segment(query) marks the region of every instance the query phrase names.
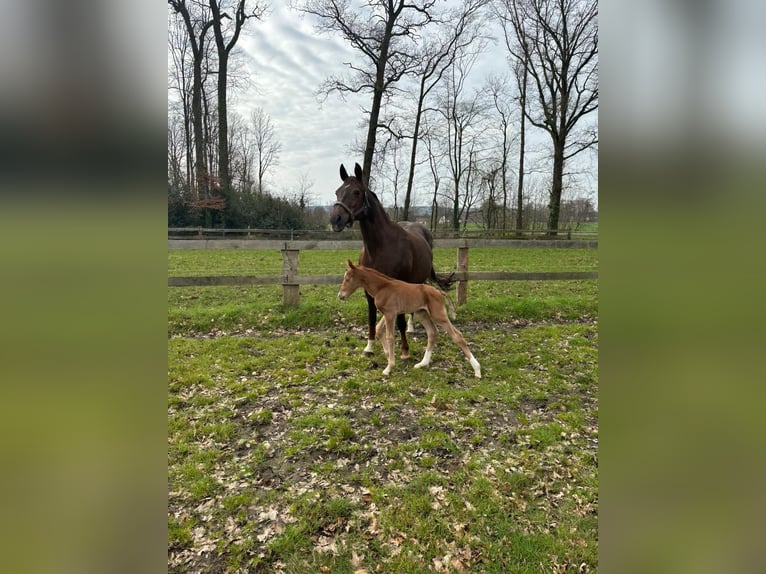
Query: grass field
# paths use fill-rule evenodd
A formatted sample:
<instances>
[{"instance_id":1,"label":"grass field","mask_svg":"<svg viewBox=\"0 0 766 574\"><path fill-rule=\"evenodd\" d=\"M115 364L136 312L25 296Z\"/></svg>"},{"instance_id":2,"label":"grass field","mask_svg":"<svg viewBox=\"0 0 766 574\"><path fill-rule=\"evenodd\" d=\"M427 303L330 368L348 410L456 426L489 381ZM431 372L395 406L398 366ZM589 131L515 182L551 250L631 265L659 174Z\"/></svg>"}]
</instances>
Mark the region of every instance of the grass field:
<instances>
[{"instance_id":1,"label":"grass field","mask_svg":"<svg viewBox=\"0 0 766 574\"><path fill-rule=\"evenodd\" d=\"M597 418L597 281L566 282L471 282L468 299L455 321L482 366L483 378L478 381L457 347L442 333L430 368L413 370L426 341L421 326L411 346L412 360L399 361L388 379L381 376L385 361L379 344L372 358L361 356L366 337L364 296L357 294L347 304L336 301L337 286L302 286L299 308L283 308L280 286L169 288L168 509L168 567L170 572L398 573L403 572L592 572L597 570ZM471 249L470 270L596 270L596 250ZM239 251L169 251L169 275L218 274L279 274L282 262L279 252ZM357 252L301 251L301 274L342 273L345 258L356 259ZM435 252L435 267L442 272L454 270L455 250Z\"/></svg>"}]
</instances>

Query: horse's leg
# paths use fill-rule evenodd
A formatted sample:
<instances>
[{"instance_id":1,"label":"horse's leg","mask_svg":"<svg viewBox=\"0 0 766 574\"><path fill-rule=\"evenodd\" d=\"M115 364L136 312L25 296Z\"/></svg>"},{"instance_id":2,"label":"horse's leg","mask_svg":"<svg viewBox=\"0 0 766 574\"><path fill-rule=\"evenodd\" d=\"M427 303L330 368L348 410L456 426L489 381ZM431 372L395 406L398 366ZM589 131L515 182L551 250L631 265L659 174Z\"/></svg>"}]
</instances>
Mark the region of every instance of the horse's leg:
<instances>
[{"instance_id":1,"label":"horse's leg","mask_svg":"<svg viewBox=\"0 0 766 574\"><path fill-rule=\"evenodd\" d=\"M409 359L409 347L408 342L406 336L406 320L404 314L399 314L396 318L396 324L401 335L401 359Z\"/></svg>"},{"instance_id":2,"label":"horse's leg","mask_svg":"<svg viewBox=\"0 0 766 574\"><path fill-rule=\"evenodd\" d=\"M368 304L368 342L362 353L369 356L373 354L373 346L375 338L377 311L374 301L374 299L369 293L365 292Z\"/></svg>"},{"instance_id":3,"label":"horse's leg","mask_svg":"<svg viewBox=\"0 0 766 574\"><path fill-rule=\"evenodd\" d=\"M481 378L481 371L479 362L475 358L469 349L467 343L459 330L452 325L442 306L438 319L435 316L434 319L451 337L463 352L474 370L475 377Z\"/></svg>"},{"instance_id":4,"label":"horse's leg","mask_svg":"<svg viewBox=\"0 0 766 574\"><path fill-rule=\"evenodd\" d=\"M414 319L414 314L410 314L408 319L406 332L411 334L415 334Z\"/></svg>"},{"instance_id":5,"label":"horse's leg","mask_svg":"<svg viewBox=\"0 0 766 574\"><path fill-rule=\"evenodd\" d=\"M388 349L385 343L386 330L385 315L378 321L375 331L375 337L380 340L384 342L383 346L384 354L388 357Z\"/></svg>"},{"instance_id":6,"label":"horse's leg","mask_svg":"<svg viewBox=\"0 0 766 574\"><path fill-rule=\"evenodd\" d=\"M419 311L417 314L427 333L427 347L423 359L413 367L416 368L427 367L430 363L433 349L437 338L437 331L433 321L427 311Z\"/></svg>"},{"instance_id":7,"label":"horse's leg","mask_svg":"<svg viewBox=\"0 0 766 574\"><path fill-rule=\"evenodd\" d=\"M386 367L383 372L384 377L385 376L389 375L395 363L394 348L394 326L395 316L392 314L385 314L386 329L385 338L383 343L388 350L387 355L388 362Z\"/></svg>"}]
</instances>

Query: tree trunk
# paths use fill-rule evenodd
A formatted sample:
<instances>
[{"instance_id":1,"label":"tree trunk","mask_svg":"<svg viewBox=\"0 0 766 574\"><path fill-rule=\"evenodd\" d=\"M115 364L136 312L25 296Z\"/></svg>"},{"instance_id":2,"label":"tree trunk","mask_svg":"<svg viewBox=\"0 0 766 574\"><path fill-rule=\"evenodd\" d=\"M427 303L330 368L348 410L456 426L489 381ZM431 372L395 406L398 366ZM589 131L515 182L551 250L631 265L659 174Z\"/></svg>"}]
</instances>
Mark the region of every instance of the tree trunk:
<instances>
[{"instance_id":1,"label":"tree trunk","mask_svg":"<svg viewBox=\"0 0 766 574\"><path fill-rule=\"evenodd\" d=\"M206 165L205 141L203 123L202 88L202 59L195 57L193 83L192 108L192 115L195 150L195 159L194 163L195 185L196 190L195 195L198 199L207 197L207 189L208 179Z\"/></svg>"},{"instance_id":2,"label":"tree trunk","mask_svg":"<svg viewBox=\"0 0 766 574\"><path fill-rule=\"evenodd\" d=\"M218 125L218 158L219 170L218 172L221 188L224 194L228 193L231 184L228 133L227 96L227 84L228 52L219 50L218 54L219 60L219 65L217 85Z\"/></svg>"},{"instance_id":3,"label":"tree trunk","mask_svg":"<svg viewBox=\"0 0 766 574\"><path fill-rule=\"evenodd\" d=\"M526 118L525 112L526 108L527 77L527 61L525 60L524 65L522 69L523 77L521 85L520 104L521 111L520 142L518 177L517 202L516 229L518 233L521 233L523 226L523 199L524 169Z\"/></svg>"},{"instance_id":4,"label":"tree trunk","mask_svg":"<svg viewBox=\"0 0 766 574\"><path fill-rule=\"evenodd\" d=\"M403 221L409 221L409 212L416 160L417 148L423 105L425 97L424 91L424 78L421 82L420 91L416 113L412 144L408 179L404 202L403 213Z\"/></svg>"},{"instance_id":5,"label":"tree trunk","mask_svg":"<svg viewBox=\"0 0 766 574\"><path fill-rule=\"evenodd\" d=\"M365 147L363 166L363 176L365 185L369 188L369 183L375 149L377 130L380 114L383 92L383 79L385 64L385 60L381 58L378 69L376 84L373 91L373 97L368 128L368 132Z\"/></svg>"},{"instance_id":6,"label":"tree trunk","mask_svg":"<svg viewBox=\"0 0 766 574\"><path fill-rule=\"evenodd\" d=\"M554 144L553 173L549 205L548 231L548 235L552 237L557 235L559 220L560 207L563 185L564 151L564 142L557 139Z\"/></svg>"},{"instance_id":7,"label":"tree trunk","mask_svg":"<svg viewBox=\"0 0 766 574\"><path fill-rule=\"evenodd\" d=\"M373 97L364 156L363 172L363 176L365 180L365 185L369 187L370 174L375 150L377 130L380 116L380 109L385 88L385 74L386 66L389 57L388 53L394 24L400 13L402 8L400 4L395 13L389 13L377 61L376 76L376 80L373 92Z\"/></svg>"}]
</instances>

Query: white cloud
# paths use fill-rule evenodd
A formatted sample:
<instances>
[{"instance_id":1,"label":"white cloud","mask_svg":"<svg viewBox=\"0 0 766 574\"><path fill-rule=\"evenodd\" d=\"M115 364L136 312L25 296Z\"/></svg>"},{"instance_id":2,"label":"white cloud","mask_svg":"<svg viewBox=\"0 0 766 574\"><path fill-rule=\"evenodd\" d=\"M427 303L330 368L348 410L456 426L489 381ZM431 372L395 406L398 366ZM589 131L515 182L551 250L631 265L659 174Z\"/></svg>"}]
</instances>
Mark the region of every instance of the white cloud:
<instances>
[{"instance_id":1,"label":"white cloud","mask_svg":"<svg viewBox=\"0 0 766 574\"><path fill-rule=\"evenodd\" d=\"M362 157L349 159L349 148L359 136L359 124L363 117L361 107L367 104L367 97L349 97L344 101L333 93L323 103L317 95L318 88L327 77L340 71L339 65L354 58L353 52L338 42L314 32L308 21L282 5L276 5L269 16L262 22L255 24L247 37L241 39L241 47L251 58L250 70L257 89L238 98L237 109L245 116L256 107L262 107L271 117L282 145L280 164L271 176L276 193L293 188L301 174L306 173L315 184L312 190L315 204L332 204L335 189L339 186L338 166L342 162L362 161Z\"/></svg>"}]
</instances>

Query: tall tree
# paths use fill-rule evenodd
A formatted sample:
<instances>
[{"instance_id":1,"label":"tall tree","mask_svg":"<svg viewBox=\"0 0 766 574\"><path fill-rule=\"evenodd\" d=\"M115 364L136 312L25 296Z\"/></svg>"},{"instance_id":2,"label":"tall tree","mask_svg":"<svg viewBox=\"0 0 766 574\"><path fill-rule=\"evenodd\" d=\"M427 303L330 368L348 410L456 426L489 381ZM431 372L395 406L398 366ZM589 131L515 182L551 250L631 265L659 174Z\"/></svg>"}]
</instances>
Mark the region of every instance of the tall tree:
<instances>
[{"instance_id":1,"label":"tall tree","mask_svg":"<svg viewBox=\"0 0 766 574\"><path fill-rule=\"evenodd\" d=\"M410 214L410 207L422 117L425 112L424 106L427 96L440 82L445 72L454 62L456 57L469 46L483 45L481 38L481 10L489 0L466 0L461 6L450 13L441 26L441 32L434 35L432 40L426 40L419 52L416 73L418 77L418 94L416 104L408 178L403 206L402 219L408 221Z\"/></svg>"},{"instance_id":2,"label":"tall tree","mask_svg":"<svg viewBox=\"0 0 766 574\"><path fill-rule=\"evenodd\" d=\"M231 185L228 128L228 115L227 97L229 60L231 53L238 41L244 25L250 18L261 19L267 9L264 5L257 3L252 7L248 9L247 0L238 0L234 2L227 3L216 0L209 0L212 26L217 50L218 62L217 85L218 141L218 150L219 176L221 187L226 194L230 191ZM229 11L233 11L234 16L229 15Z\"/></svg>"},{"instance_id":3,"label":"tall tree","mask_svg":"<svg viewBox=\"0 0 766 574\"><path fill-rule=\"evenodd\" d=\"M557 235L565 164L572 157L597 143L596 132L585 130L577 131L578 125L583 118L598 108L598 15L597 0L502 0L500 13L506 34L506 46L518 62L522 62L534 89L537 106L528 106L524 113L532 125L544 130L550 135L553 149L553 165L549 204L548 228L550 235Z\"/></svg>"},{"instance_id":4,"label":"tall tree","mask_svg":"<svg viewBox=\"0 0 766 574\"><path fill-rule=\"evenodd\" d=\"M527 95L527 83L528 79L527 68L528 64L526 57L523 61L514 66L515 73L519 87L520 125L520 137L518 167L517 200L516 227L517 232L520 234L523 228L523 212L524 190L526 136L526 117Z\"/></svg>"},{"instance_id":5,"label":"tall tree","mask_svg":"<svg viewBox=\"0 0 766 574\"><path fill-rule=\"evenodd\" d=\"M447 149L447 157L450 175L450 187L452 210L452 226L454 233L459 231L461 217L465 226L470 208L476 199L475 188L476 162L483 147L480 137L483 130L482 122L485 104L479 91L466 96L466 82L468 75L476 60L478 53L466 53L455 60L448 73L443 96L438 111L442 117L445 128L444 144Z\"/></svg>"},{"instance_id":6,"label":"tall tree","mask_svg":"<svg viewBox=\"0 0 766 574\"><path fill-rule=\"evenodd\" d=\"M169 67L168 87L170 92L176 92L178 95L184 135L183 161L185 184L186 189L192 193L191 201L199 197L194 195L197 191L194 184L192 117L192 108L191 104L192 92L192 68L190 44L184 27L179 25L174 14L168 18L168 48L172 63ZM169 97L168 101L169 111L169 121L171 114L176 113L177 109Z\"/></svg>"},{"instance_id":7,"label":"tall tree","mask_svg":"<svg viewBox=\"0 0 766 574\"><path fill-rule=\"evenodd\" d=\"M281 143L278 139L276 133L276 129L269 116L262 108L258 107L250 113L250 129L252 130L254 147L256 168L256 191L259 195L264 193L264 183L266 175L271 168L278 164L279 156L281 149Z\"/></svg>"},{"instance_id":8,"label":"tall tree","mask_svg":"<svg viewBox=\"0 0 766 574\"><path fill-rule=\"evenodd\" d=\"M512 141L511 130L512 109L511 104L512 99L509 94L507 79L499 76L490 76L487 81L487 90L492 102L494 110L493 115L497 113L496 129L500 134L499 157L499 173L495 173L490 168L491 178L488 182L490 188L494 193L494 186L499 175L502 198L501 226L504 231L507 227L508 199L508 175L509 169L508 164Z\"/></svg>"},{"instance_id":9,"label":"tall tree","mask_svg":"<svg viewBox=\"0 0 766 574\"><path fill-rule=\"evenodd\" d=\"M194 139L194 186L196 198L206 197L209 187L209 176L206 159L205 148L205 136L203 116L203 63L205 59L208 33L213 24L208 11L203 5L182 0L168 0L168 4L181 18L189 42L189 46L192 52L192 62L193 66L191 110Z\"/></svg>"},{"instance_id":10,"label":"tall tree","mask_svg":"<svg viewBox=\"0 0 766 574\"><path fill-rule=\"evenodd\" d=\"M424 27L440 19L435 9L438 0L427 0L419 2L408 2L404 0L369 0L353 8L347 0L294 0L290 3L295 9L315 17L318 21L317 28L320 32L339 34L359 53L364 63L346 63L352 73L349 78L334 77L327 80L322 89L326 93L337 90L341 93L372 92L364 156L363 171L368 183L373 162L378 128L384 127L380 122L381 110L384 99L399 80L416 69L418 61L414 47L420 39Z\"/></svg>"}]
</instances>

